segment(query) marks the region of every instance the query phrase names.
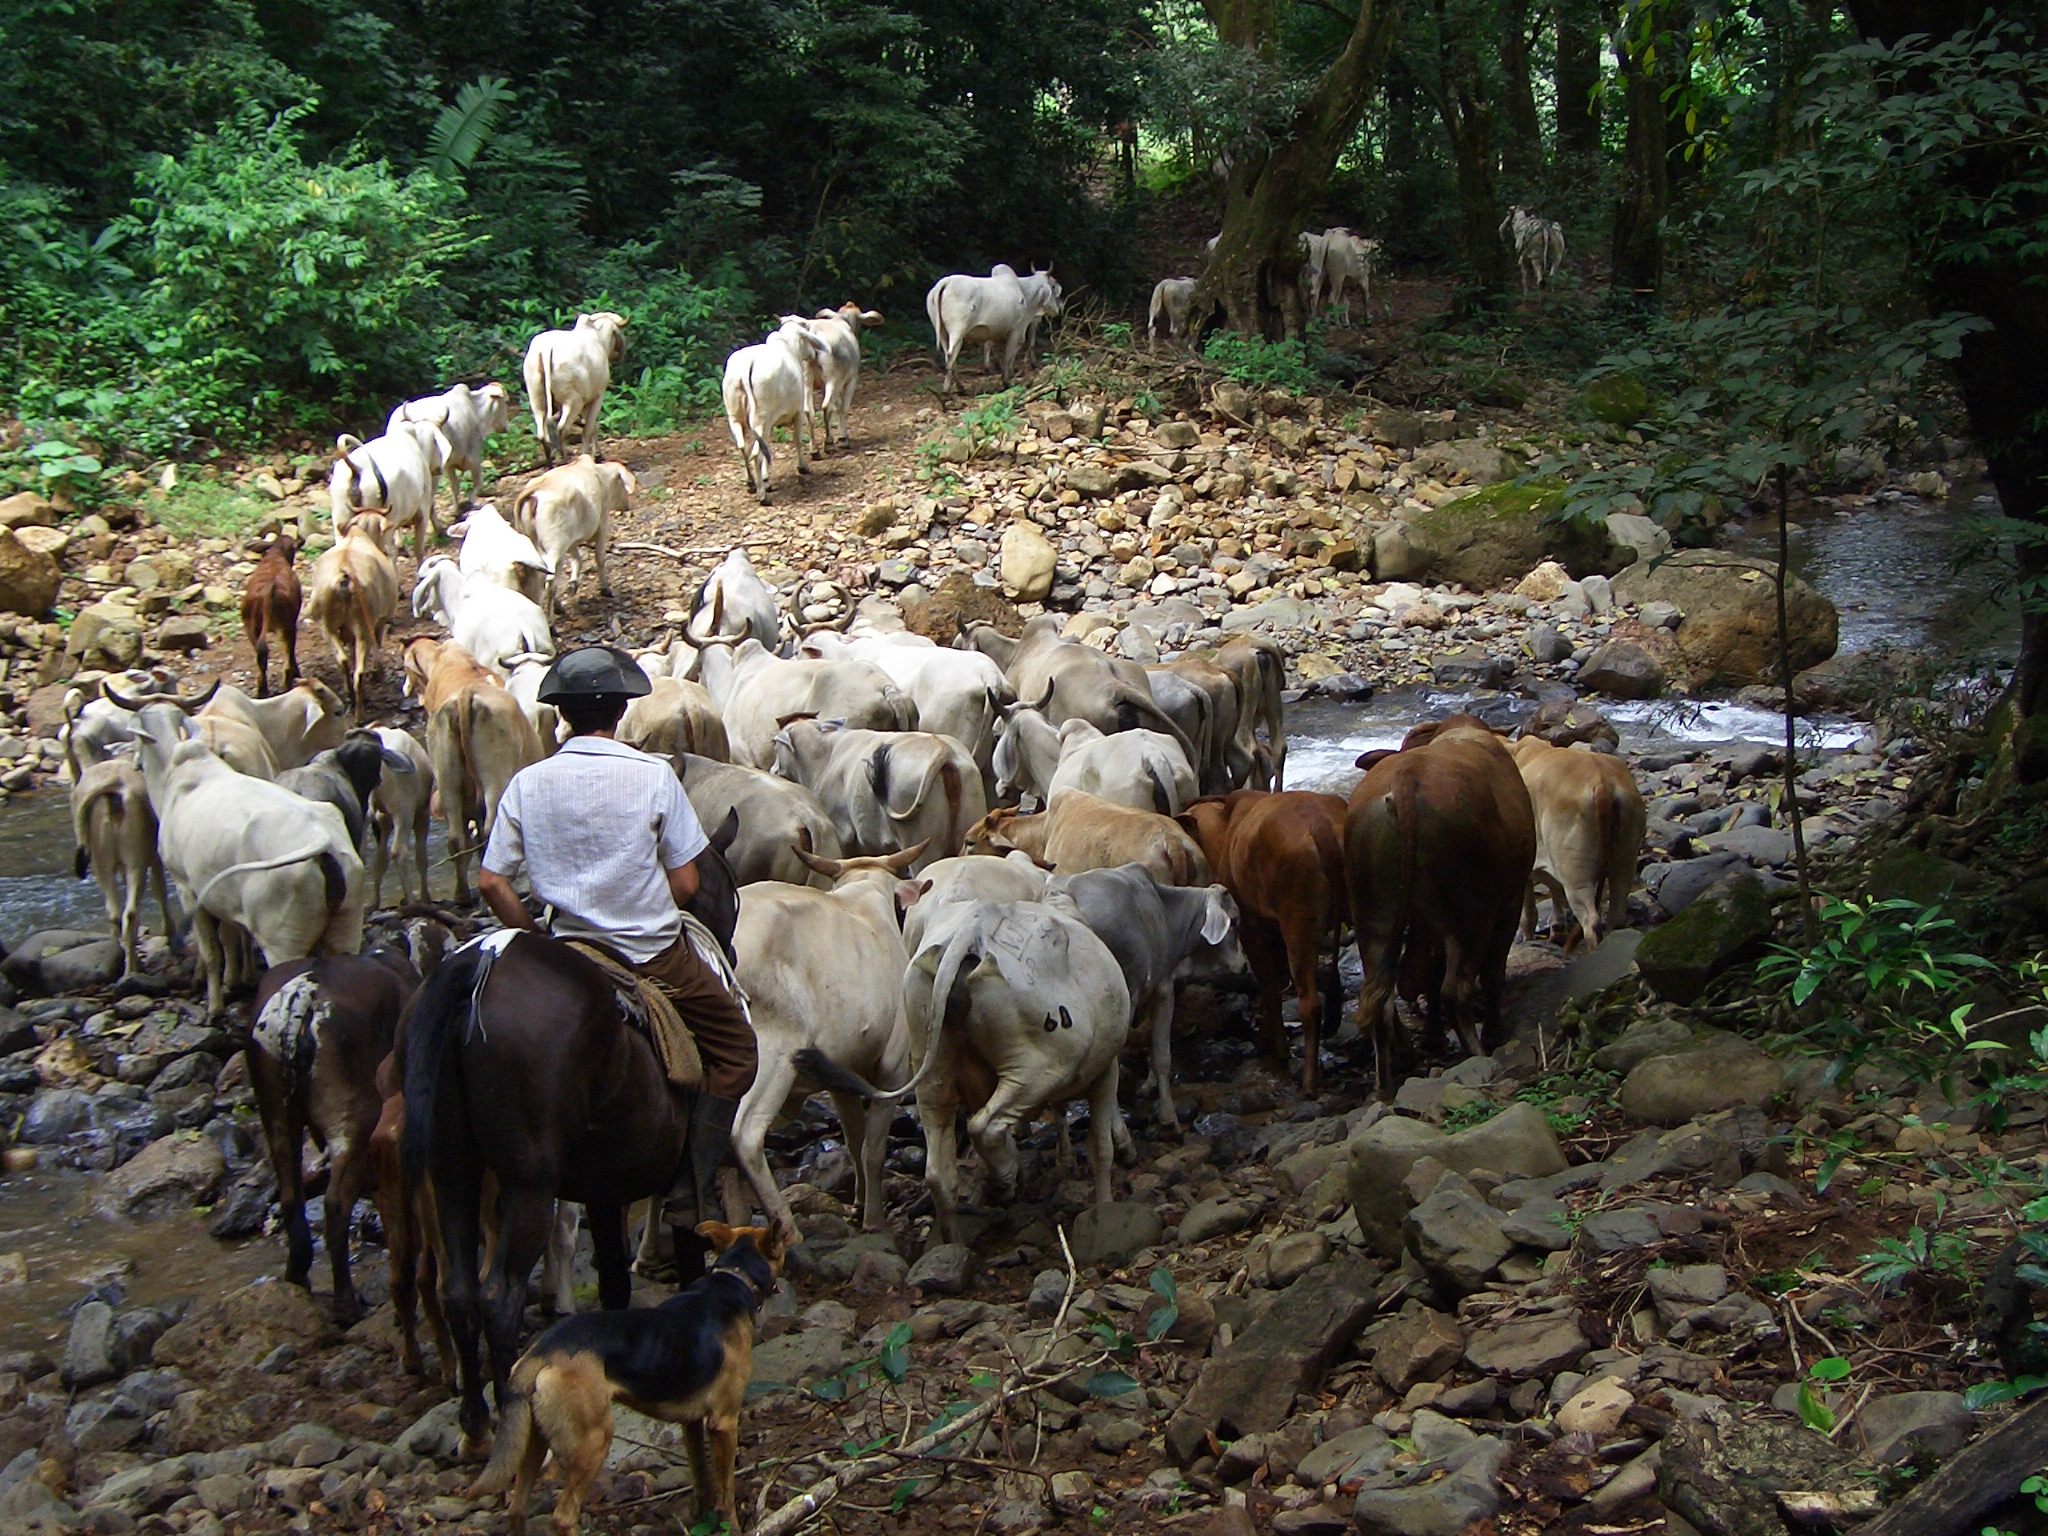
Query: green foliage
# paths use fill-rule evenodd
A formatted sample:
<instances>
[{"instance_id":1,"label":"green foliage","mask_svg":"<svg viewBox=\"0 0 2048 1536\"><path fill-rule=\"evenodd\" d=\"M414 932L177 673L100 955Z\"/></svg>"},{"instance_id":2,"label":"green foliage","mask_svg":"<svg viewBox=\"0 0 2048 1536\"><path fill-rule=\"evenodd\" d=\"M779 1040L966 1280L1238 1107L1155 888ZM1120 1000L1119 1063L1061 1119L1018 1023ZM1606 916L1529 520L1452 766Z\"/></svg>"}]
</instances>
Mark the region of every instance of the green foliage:
<instances>
[{"instance_id":1,"label":"green foliage","mask_svg":"<svg viewBox=\"0 0 2048 1536\"><path fill-rule=\"evenodd\" d=\"M921 477L931 482L949 477L943 466L969 463L985 451L1012 442L1023 425L1021 407L1026 395L1022 386L1012 386L963 409L952 421L943 423L916 445Z\"/></svg>"},{"instance_id":2,"label":"green foliage","mask_svg":"<svg viewBox=\"0 0 2048 1536\"><path fill-rule=\"evenodd\" d=\"M1862 1256L1863 1276L1879 1290L1896 1291L1911 1279L1958 1283L1966 1287L1970 1284L1969 1245L1959 1234L1930 1231L1915 1223L1904 1238L1879 1237L1875 1250Z\"/></svg>"},{"instance_id":3,"label":"green foliage","mask_svg":"<svg viewBox=\"0 0 2048 1536\"><path fill-rule=\"evenodd\" d=\"M1505 1106L1486 1098L1482 1097L1454 1105L1445 1111L1442 1122L1443 1129L1447 1132L1457 1132L1485 1123L1498 1115Z\"/></svg>"},{"instance_id":4,"label":"green foliage","mask_svg":"<svg viewBox=\"0 0 2048 1536\"><path fill-rule=\"evenodd\" d=\"M276 507L274 502L220 480L197 476L181 478L170 491L152 491L143 501L152 522L180 538L219 537L242 538L255 532Z\"/></svg>"},{"instance_id":5,"label":"green foliage","mask_svg":"<svg viewBox=\"0 0 2048 1536\"><path fill-rule=\"evenodd\" d=\"M1101 340L1108 346L1121 348L1130 346L1133 340L1134 328L1130 322L1117 321L1104 324L1100 331Z\"/></svg>"},{"instance_id":6,"label":"green foliage","mask_svg":"<svg viewBox=\"0 0 2048 1536\"><path fill-rule=\"evenodd\" d=\"M1819 1006L1820 1018L1795 1038L1851 1067L1872 1059L1887 1062L1920 1083L1946 1079L1966 1052L1998 1049L1997 1043L1978 1038L1971 1025L1972 1006L1948 1001L1966 985L1968 973L1992 969L1991 962L1957 945L1958 925L1939 908L1903 898L1864 900L1829 898L1821 905L1821 939L1810 951L1776 944L1757 966L1760 981L1781 984L1794 1007Z\"/></svg>"},{"instance_id":7,"label":"green foliage","mask_svg":"<svg viewBox=\"0 0 2048 1536\"><path fill-rule=\"evenodd\" d=\"M1248 386L1304 391L1315 388L1320 380L1310 361L1306 345L1297 338L1277 342L1220 330L1207 337L1202 354L1233 381Z\"/></svg>"},{"instance_id":8,"label":"green foliage","mask_svg":"<svg viewBox=\"0 0 2048 1536\"><path fill-rule=\"evenodd\" d=\"M462 87L454 102L443 108L427 138L424 169L442 179L456 179L473 164L514 99L508 80L486 75Z\"/></svg>"},{"instance_id":9,"label":"green foliage","mask_svg":"<svg viewBox=\"0 0 2048 1536\"><path fill-rule=\"evenodd\" d=\"M1836 1425L1836 1416L1827 1387L1847 1380L1853 1368L1845 1358L1831 1356L1815 1360L1808 1368L1807 1378L1800 1383L1796 1405L1798 1416L1805 1425L1824 1434L1831 1432Z\"/></svg>"}]
</instances>

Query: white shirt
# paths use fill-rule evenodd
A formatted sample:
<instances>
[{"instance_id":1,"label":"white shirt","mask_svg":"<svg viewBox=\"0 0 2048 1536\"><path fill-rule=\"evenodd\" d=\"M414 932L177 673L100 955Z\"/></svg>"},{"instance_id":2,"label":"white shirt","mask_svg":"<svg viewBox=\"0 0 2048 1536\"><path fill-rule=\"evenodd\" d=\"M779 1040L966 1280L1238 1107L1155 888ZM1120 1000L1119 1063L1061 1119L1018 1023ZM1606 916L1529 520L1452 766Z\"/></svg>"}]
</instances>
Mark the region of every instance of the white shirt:
<instances>
[{"instance_id":1,"label":"white shirt","mask_svg":"<svg viewBox=\"0 0 2048 1536\"><path fill-rule=\"evenodd\" d=\"M534 895L554 908L553 932L564 938L598 938L638 964L653 959L680 937L683 922L664 873L695 860L709 841L668 762L601 736L572 737L551 757L519 771L506 788L483 860L483 867L509 880L524 869Z\"/></svg>"}]
</instances>

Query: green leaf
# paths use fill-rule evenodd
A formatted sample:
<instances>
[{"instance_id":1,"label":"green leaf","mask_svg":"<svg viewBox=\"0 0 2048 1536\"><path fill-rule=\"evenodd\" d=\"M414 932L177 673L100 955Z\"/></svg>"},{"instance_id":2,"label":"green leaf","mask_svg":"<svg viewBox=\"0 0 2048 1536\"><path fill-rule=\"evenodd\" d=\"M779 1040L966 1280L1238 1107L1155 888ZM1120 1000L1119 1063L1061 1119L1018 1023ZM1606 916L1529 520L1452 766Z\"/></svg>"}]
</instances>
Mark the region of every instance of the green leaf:
<instances>
[{"instance_id":1,"label":"green leaf","mask_svg":"<svg viewBox=\"0 0 2048 1536\"><path fill-rule=\"evenodd\" d=\"M1148 1342L1155 1342L1166 1335L1176 1324L1180 1315L1177 1304L1169 1303L1158 1308L1150 1317L1145 1330L1145 1336Z\"/></svg>"},{"instance_id":2,"label":"green leaf","mask_svg":"<svg viewBox=\"0 0 2048 1536\"><path fill-rule=\"evenodd\" d=\"M1822 1433L1829 1433L1835 1425L1835 1415L1823 1399L1809 1385L1801 1383L1797 1399L1797 1413L1802 1422L1811 1428Z\"/></svg>"},{"instance_id":3,"label":"green leaf","mask_svg":"<svg viewBox=\"0 0 2048 1536\"><path fill-rule=\"evenodd\" d=\"M1083 1384L1083 1390L1090 1396L1096 1398L1110 1398L1124 1396L1141 1390L1138 1382L1128 1373L1120 1371L1104 1371L1090 1376Z\"/></svg>"},{"instance_id":4,"label":"green leaf","mask_svg":"<svg viewBox=\"0 0 2048 1536\"><path fill-rule=\"evenodd\" d=\"M429 134L424 161L426 170L444 180L453 180L476 160L506 109L510 106L516 95L505 78L486 75L462 87L453 103L443 108Z\"/></svg>"},{"instance_id":5,"label":"green leaf","mask_svg":"<svg viewBox=\"0 0 2048 1536\"><path fill-rule=\"evenodd\" d=\"M1162 1266L1154 1269L1147 1279L1151 1289L1169 1303L1177 1302L1177 1286L1171 1271Z\"/></svg>"},{"instance_id":6,"label":"green leaf","mask_svg":"<svg viewBox=\"0 0 2048 1536\"><path fill-rule=\"evenodd\" d=\"M1809 1375L1813 1380L1825 1382L1838 1382L1844 1380L1851 1374L1852 1368L1849 1361L1841 1357L1824 1357L1813 1362L1809 1369Z\"/></svg>"}]
</instances>

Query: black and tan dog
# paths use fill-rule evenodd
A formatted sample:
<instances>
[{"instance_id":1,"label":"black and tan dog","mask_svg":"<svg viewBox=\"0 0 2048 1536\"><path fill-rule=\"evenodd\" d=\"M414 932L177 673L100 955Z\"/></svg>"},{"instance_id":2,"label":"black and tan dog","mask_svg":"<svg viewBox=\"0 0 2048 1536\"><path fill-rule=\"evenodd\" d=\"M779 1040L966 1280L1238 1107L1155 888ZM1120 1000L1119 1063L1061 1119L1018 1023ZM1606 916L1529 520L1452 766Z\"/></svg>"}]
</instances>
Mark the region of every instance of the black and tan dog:
<instances>
[{"instance_id":1,"label":"black and tan dog","mask_svg":"<svg viewBox=\"0 0 2048 1536\"><path fill-rule=\"evenodd\" d=\"M704 1222L695 1229L718 1251L715 1264L703 1277L658 1307L580 1314L553 1324L515 1364L489 1464L471 1489L472 1498L510 1488L509 1529L513 1536L524 1532L529 1493L550 1450L563 1487L551 1518L559 1536L574 1536L589 1488L604 1465L613 1432L612 1404L619 1401L648 1416L683 1426L700 1519L717 1511L737 1533L734 1476L738 1432L759 1308L777 1282L788 1243L784 1230Z\"/></svg>"}]
</instances>

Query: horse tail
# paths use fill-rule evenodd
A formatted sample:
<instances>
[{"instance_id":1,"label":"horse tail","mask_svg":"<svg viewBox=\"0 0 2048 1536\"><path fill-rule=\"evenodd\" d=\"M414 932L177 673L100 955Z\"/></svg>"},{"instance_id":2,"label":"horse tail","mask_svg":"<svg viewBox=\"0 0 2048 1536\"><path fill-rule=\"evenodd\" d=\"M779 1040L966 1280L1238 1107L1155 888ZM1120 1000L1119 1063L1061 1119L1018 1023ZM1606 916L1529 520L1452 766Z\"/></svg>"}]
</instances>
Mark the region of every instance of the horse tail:
<instances>
[{"instance_id":1,"label":"horse tail","mask_svg":"<svg viewBox=\"0 0 2048 1536\"><path fill-rule=\"evenodd\" d=\"M543 1363L530 1354L518 1362L508 1383L507 1394L488 1462L470 1489L468 1497L472 1499L505 1491L510 1486L528 1450L534 1430L532 1396L534 1384Z\"/></svg>"},{"instance_id":2,"label":"horse tail","mask_svg":"<svg viewBox=\"0 0 2048 1536\"><path fill-rule=\"evenodd\" d=\"M433 1139L435 1112L441 1076L461 1030L474 1013L474 998L487 956L482 949L469 949L442 963L424 983L415 998L405 1024L403 1163L408 1177L417 1180L423 1175Z\"/></svg>"}]
</instances>

